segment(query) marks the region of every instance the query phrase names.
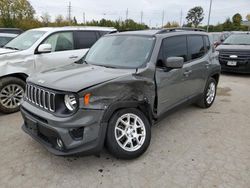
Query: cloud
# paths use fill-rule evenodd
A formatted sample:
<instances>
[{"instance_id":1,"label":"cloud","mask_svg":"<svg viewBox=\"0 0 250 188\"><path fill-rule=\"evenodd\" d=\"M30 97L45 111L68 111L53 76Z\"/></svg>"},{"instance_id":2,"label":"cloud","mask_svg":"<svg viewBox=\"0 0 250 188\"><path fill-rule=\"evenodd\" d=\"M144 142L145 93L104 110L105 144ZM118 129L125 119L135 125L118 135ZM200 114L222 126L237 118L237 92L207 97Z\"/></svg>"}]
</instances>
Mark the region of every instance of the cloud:
<instances>
[{"instance_id":1,"label":"cloud","mask_svg":"<svg viewBox=\"0 0 250 188\"><path fill-rule=\"evenodd\" d=\"M110 0L103 1L99 0L71 0L72 10L72 17L75 16L79 22L83 22L83 12L85 12L86 20L99 19L103 18L116 20L119 19L126 19L126 10L128 7L128 17L135 20L139 22L141 18L141 13L143 10L143 22L149 25L151 22L151 26L161 25L163 12L164 10L164 22L171 21L175 21L179 22L181 17L181 10L183 13L183 20L185 20L185 17L189 9L195 6L203 6L205 14L205 19L203 20L203 24L207 24L207 18L209 6L209 0L169 0L165 1L159 0ZM211 18L211 23L214 24L225 21L226 18L231 17L236 13L240 13L245 17L249 12L250 0L213 0L213 4ZM55 1L47 0L30 0L31 4L32 4L36 11L39 17L43 12L47 12L53 17L59 14L61 14L67 18L67 8L70 1L64 0L53 0Z\"/></svg>"}]
</instances>

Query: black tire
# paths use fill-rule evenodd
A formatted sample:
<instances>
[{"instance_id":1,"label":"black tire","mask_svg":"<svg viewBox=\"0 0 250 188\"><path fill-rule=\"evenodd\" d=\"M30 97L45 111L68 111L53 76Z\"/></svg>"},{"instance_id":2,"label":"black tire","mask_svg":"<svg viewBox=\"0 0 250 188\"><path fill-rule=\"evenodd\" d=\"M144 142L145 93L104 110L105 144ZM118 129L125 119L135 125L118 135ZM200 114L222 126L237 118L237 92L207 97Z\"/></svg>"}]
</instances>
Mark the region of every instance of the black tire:
<instances>
[{"instance_id":1,"label":"black tire","mask_svg":"<svg viewBox=\"0 0 250 188\"><path fill-rule=\"evenodd\" d=\"M2 100L4 99L2 98L1 97L1 93L4 88L9 85L14 84L21 87L23 90L24 91L25 91L25 87L26 83L22 80L18 78L14 77L7 77L0 79L0 100ZM7 114L12 113L19 111L20 105L16 107L12 108L8 108L2 104L2 102L0 101L0 112Z\"/></svg>"},{"instance_id":2,"label":"black tire","mask_svg":"<svg viewBox=\"0 0 250 188\"><path fill-rule=\"evenodd\" d=\"M207 108L211 107L214 102L215 98L216 98L217 88L217 83L215 79L211 77L210 77L207 82L206 86L201 98L197 103L198 106L202 108ZM209 89L211 83L214 83L215 85L215 94L213 98L212 102L208 103L207 100L207 96Z\"/></svg>"},{"instance_id":3,"label":"black tire","mask_svg":"<svg viewBox=\"0 0 250 188\"><path fill-rule=\"evenodd\" d=\"M145 115L139 110L137 109L131 108L127 108L129 109L123 109L118 111L114 113L109 122L107 130L107 134L106 143L108 151L114 156L120 159L133 159L138 157L144 153L147 149L150 143L151 137L151 127L149 122ZM116 141L115 130L116 124L119 118L127 114L133 114L139 117L142 122L143 122L145 129L144 129L146 133L144 138L144 142L142 143L138 146L139 148L135 151L127 151L124 149L119 145L117 139ZM133 140L134 141L135 137Z\"/></svg>"}]
</instances>

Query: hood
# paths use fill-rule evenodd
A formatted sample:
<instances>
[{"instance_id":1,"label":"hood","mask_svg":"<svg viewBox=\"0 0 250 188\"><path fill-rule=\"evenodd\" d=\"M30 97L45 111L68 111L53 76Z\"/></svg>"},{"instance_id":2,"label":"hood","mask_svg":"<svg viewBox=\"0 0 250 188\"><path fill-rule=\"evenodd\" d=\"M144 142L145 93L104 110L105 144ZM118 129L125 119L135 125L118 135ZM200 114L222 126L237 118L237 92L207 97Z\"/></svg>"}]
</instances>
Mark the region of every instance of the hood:
<instances>
[{"instance_id":1,"label":"hood","mask_svg":"<svg viewBox=\"0 0 250 188\"><path fill-rule=\"evenodd\" d=\"M74 92L78 92L83 89L115 79L124 76L135 73L137 69L115 69L98 66L82 64L72 64L60 68L54 69L29 77L28 81L41 86L57 90Z\"/></svg>"},{"instance_id":2,"label":"hood","mask_svg":"<svg viewBox=\"0 0 250 188\"><path fill-rule=\"evenodd\" d=\"M224 45L222 44L220 45L215 49L219 51L221 50L225 50L240 51L250 51L250 45Z\"/></svg>"},{"instance_id":3,"label":"hood","mask_svg":"<svg viewBox=\"0 0 250 188\"><path fill-rule=\"evenodd\" d=\"M11 53L17 52L17 50L8 49L4 48L0 48L0 55Z\"/></svg>"}]
</instances>

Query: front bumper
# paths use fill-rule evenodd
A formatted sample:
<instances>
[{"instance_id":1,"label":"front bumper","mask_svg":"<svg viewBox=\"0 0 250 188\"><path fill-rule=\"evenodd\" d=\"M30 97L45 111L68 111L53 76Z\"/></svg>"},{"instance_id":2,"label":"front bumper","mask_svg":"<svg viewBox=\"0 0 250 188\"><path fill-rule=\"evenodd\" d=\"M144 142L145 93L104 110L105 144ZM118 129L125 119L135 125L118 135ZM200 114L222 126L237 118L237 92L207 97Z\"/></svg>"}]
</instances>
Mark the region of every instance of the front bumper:
<instances>
[{"instance_id":1,"label":"front bumper","mask_svg":"<svg viewBox=\"0 0 250 188\"><path fill-rule=\"evenodd\" d=\"M237 62L237 65L235 66L228 66L226 61L220 61L221 67L221 71L224 72L240 73L250 73L250 61L244 62Z\"/></svg>"},{"instance_id":2,"label":"front bumper","mask_svg":"<svg viewBox=\"0 0 250 188\"><path fill-rule=\"evenodd\" d=\"M67 155L82 154L86 155L99 153L102 150L105 138L106 132L107 123L102 123L102 118L105 110L91 110L79 109L77 113L69 117L57 117L50 113L37 108L26 102L23 102L21 109L21 113L24 119L24 123L22 129L33 138L40 143L50 152L56 155ZM62 142L64 147L59 147L57 143L59 138Z\"/></svg>"}]
</instances>

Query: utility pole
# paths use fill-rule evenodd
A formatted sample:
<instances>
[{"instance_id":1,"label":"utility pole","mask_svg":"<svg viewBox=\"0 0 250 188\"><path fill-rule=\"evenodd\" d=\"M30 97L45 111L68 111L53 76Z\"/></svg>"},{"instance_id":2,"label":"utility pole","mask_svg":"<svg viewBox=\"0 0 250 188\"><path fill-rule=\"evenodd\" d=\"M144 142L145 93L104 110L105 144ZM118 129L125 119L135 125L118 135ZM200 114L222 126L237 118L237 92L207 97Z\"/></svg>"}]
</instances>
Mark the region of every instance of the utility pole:
<instances>
[{"instance_id":1,"label":"utility pole","mask_svg":"<svg viewBox=\"0 0 250 188\"><path fill-rule=\"evenodd\" d=\"M71 17L72 9L71 2L69 2L68 11L68 21L71 22Z\"/></svg>"},{"instance_id":2,"label":"utility pole","mask_svg":"<svg viewBox=\"0 0 250 188\"><path fill-rule=\"evenodd\" d=\"M165 11L163 9L162 16L162 29L164 27L164 23Z\"/></svg>"},{"instance_id":3,"label":"utility pole","mask_svg":"<svg viewBox=\"0 0 250 188\"><path fill-rule=\"evenodd\" d=\"M86 22L85 12L83 12L83 24L87 23Z\"/></svg>"},{"instance_id":4,"label":"utility pole","mask_svg":"<svg viewBox=\"0 0 250 188\"><path fill-rule=\"evenodd\" d=\"M143 11L141 11L141 25L143 22Z\"/></svg>"},{"instance_id":5,"label":"utility pole","mask_svg":"<svg viewBox=\"0 0 250 188\"><path fill-rule=\"evenodd\" d=\"M127 7L126 14L126 18L125 23L127 29L128 21L128 9Z\"/></svg>"},{"instance_id":6,"label":"utility pole","mask_svg":"<svg viewBox=\"0 0 250 188\"><path fill-rule=\"evenodd\" d=\"M182 22L183 12L181 8L180 19L180 27L182 27Z\"/></svg>"},{"instance_id":7,"label":"utility pole","mask_svg":"<svg viewBox=\"0 0 250 188\"><path fill-rule=\"evenodd\" d=\"M209 30L210 20L211 12L212 4L212 0L210 0L210 4L209 13L208 20L207 29L207 33Z\"/></svg>"}]
</instances>

